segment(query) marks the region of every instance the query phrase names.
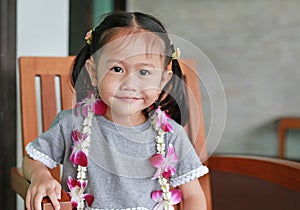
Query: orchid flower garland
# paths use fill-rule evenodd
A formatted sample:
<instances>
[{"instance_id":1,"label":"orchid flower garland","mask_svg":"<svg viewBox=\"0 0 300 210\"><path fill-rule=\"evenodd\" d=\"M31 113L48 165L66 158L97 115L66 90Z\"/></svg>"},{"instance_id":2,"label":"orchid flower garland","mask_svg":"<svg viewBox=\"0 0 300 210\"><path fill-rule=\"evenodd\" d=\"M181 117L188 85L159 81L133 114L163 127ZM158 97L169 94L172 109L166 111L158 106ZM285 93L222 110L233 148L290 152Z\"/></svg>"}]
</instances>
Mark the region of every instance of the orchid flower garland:
<instances>
[{"instance_id":1,"label":"orchid flower garland","mask_svg":"<svg viewBox=\"0 0 300 210\"><path fill-rule=\"evenodd\" d=\"M75 107L75 114L78 115L78 108L81 107L81 114L85 117L83 122L82 132L76 129L72 131L73 144L70 159L71 163L77 168L77 175L76 179L71 177L68 178L69 195L71 196L71 201L73 208L80 210L84 210L85 203L90 207L94 199L93 195L84 192L88 184L88 180L86 179L86 175L88 163L88 151L91 139L90 140L91 133L92 119L94 115L105 115L107 106L101 99L97 99L95 93L91 92L83 101L76 104ZM174 210L173 205L178 204L181 200L182 195L179 189L170 189L169 178L177 172L173 164L178 160L174 147L171 143L168 146L167 154L165 156L165 142L164 137L167 132L174 132L171 124L167 121L171 118L166 113L159 108L157 108L151 117L151 122L153 129L157 132L157 136L155 137L157 153L152 156L149 160L156 171L152 179L157 179L162 189L153 191L151 194L151 198L157 203L153 210Z\"/></svg>"},{"instance_id":2,"label":"orchid flower garland","mask_svg":"<svg viewBox=\"0 0 300 210\"><path fill-rule=\"evenodd\" d=\"M75 114L78 115L78 107L82 106L81 110L81 114L85 117L83 124L82 132L76 129L72 131L72 139L74 143L72 148L72 152L70 158L71 163L75 166L77 166L77 179L74 179L70 176L67 183L70 190L69 194L71 197L71 201L73 208L80 210L84 209L85 204L85 200L88 206L90 206L94 199L93 195L84 193L88 183L88 180L86 180L86 175L88 163L88 147L89 149L91 139L90 138L91 133L92 119L95 114L101 115L105 114L107 108L105 103L101 99L97 99L95 92L90 92L87 98L83 99L83 101L76 104L75 107Z\"/></svg>"},{"instance_id":3,"label":"orchid flower garland","mask_svg":"<svg viewBox=\"0 0 300 210\"><path fill-rule=\"evenodd\" d=\"M174 146L171 144L168 145L168 151L165 157L165 148L164 137L167 132L173 132L172 125L167 120L171 118L167 114L158 107L154 112L154 114L152 117L151 123L154 129L157 133L156 139L156 146L157 154L154 154L150 159L152 166L157 169L152 179L157 179L161 187L161 190L157 190L152 192L151 197L157 203L153 210L174 210L173 205L177 204L181 202L182 196L181 191L177 189L171 189L170 191L170 186L168 181L170 177L176 173L176 169L173 164L179 160L175 152Z\"/></svg>"}]
</instances>

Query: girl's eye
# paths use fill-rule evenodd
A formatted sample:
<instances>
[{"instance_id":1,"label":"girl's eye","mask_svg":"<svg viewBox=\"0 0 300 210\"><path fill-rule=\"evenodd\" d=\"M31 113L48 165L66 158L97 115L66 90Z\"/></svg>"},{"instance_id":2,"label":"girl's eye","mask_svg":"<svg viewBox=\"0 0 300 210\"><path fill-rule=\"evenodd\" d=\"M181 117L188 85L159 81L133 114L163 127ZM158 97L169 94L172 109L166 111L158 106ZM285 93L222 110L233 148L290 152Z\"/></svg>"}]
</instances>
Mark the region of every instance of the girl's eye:
<instances>
[{"instance_id":1,"label":"girl's eye","mask_svg":"<svg viewBox=\"0 0 300 210\"><path fill-rule=\"evenodd\" d=\"M117 73L124 73L124 70L120 67L114 67L112 68L111 69L111 70Z\"/></svg>"},{"instance_id":2,"label":"girl's eye","mask_svg":"<svg viewBox=\"0 0 300 210\"><path fill-rule=\"evenodd\" d=\"M140 70L139 73L140 75L145 76L149 75L150 73L150 71L146 70Z\"/></svg>"}]
</instances>

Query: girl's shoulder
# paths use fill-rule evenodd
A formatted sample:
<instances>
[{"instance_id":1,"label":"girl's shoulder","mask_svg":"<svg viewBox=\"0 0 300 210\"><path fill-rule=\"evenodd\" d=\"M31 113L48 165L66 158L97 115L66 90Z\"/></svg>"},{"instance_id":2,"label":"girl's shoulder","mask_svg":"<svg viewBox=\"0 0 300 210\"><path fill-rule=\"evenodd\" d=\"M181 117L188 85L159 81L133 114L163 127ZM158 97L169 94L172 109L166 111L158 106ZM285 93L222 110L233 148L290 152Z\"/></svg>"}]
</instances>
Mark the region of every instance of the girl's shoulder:
<instances>
[{"instance_id":1,"label":"girl's shoulder","mask_svg":"<svg viewBox=\"0 0 300 210\"><path fill-rule=\"evenodd\" d=\"M82 119L81 115L76 115L75 110L76 109L70 109L66 110L61 110L57 115L53 122L52 121L51 127L55 126L57 124L63 125L64 124L70 124L70 122L75 123L81 121L82 121Z\"/></svg>"},{"instance_id":2,"label":"girl's shoulder","mask_svg":"<svg viewBox=\"0 0 300 210\"><path fill-rule=\"evenodd\" d=\"M178 123L174 120L173 119L169 119L168 121L171 125L173 129L173 133L175 134L178 133L182 133L180 132L184 131L184 127Z\"/></svg>"}]
</instances>

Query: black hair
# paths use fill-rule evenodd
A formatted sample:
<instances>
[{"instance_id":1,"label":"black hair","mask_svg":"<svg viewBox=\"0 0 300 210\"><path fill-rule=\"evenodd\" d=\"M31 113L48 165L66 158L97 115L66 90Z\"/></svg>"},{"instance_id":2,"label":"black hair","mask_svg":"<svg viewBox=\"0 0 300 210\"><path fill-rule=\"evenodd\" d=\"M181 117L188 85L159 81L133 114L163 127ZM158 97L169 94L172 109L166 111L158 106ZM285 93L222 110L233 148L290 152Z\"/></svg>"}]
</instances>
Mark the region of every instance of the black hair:
<instances>
[{"instance_id":1,"label":"black hair","mask_svg":"<svg viewBox=\"0 0 300 210\"><path fill-rule=\"evenodd\" d=\"M174 47L171 43L165 28L161 22L151 15L138 12L116 12L108 14L98 26L92 30L92 38L91 43L87 43L78 54L75 59L72 73L71 80L76 92L77 101L80 101L87 96L88 92L96 88L92 86L88 72L85 70L85 62L96 52L109 42L112 34L110 33L117 33L118 29L122 27L126 27L135 31L141 31L152 32L159 36L163 41L165 45L165 68L172 62L172 67L173 75L170 81L166 85L154 105L154 108L161 107L161 109L166 111L171 118L181 125L185 125L188 119L189 115L185 91L182 72L178 60L171 58L174 51ZM148 115L149 111L148 109L144 110L144 114ZM78 80L79 74L83 79Z\"/></svg>"}]
</instances>

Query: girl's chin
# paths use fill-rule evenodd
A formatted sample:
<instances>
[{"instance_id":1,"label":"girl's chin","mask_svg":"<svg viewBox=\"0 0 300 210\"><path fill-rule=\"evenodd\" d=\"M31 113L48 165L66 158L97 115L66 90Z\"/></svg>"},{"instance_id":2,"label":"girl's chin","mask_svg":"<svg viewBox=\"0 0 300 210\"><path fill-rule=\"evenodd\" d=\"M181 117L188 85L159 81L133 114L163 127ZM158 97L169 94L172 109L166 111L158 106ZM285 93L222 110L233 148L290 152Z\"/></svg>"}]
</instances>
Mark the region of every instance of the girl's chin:
<instances>
[{"instance_id":1,"label":"girl's chin","mask_svg":"<svg viewBox=\"0 0 300 210\"><path fill-rule=\"evenodd\" d=\"M107 112L105 116L108 119L118 124L124 125L127 126L133 126L138 125L142 123L147 119L143 113L141 112L143 111L137 112L133 110L131 111L127 109L126 110L122 109L118 109L116 110Z\"/></svg>"}]
</instances>

